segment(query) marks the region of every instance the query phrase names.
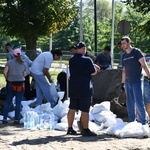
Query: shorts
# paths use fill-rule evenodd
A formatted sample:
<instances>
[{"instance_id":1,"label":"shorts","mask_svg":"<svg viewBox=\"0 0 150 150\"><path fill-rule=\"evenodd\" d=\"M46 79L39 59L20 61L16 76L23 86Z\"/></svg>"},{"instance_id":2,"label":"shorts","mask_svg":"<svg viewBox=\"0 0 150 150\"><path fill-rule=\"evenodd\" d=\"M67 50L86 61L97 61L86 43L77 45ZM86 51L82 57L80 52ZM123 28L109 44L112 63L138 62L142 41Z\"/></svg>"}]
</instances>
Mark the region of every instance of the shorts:
<instances>
[{"instance_id":1,"label":"shorts","mask_svg":"<svg viewBox=\"0 0 150 150\"><path fill-rule=\"evenodd\" d=\"M146 104L150 104L150 83L146 80L144 78L144 89L143 87L144 93L143 91L144 103Z\"/></svg>"},{"instance_id":2,"label":"shorts","mask_svg":"<svg viewBox=\"0 0 150 150\"><path fill-rule=\"evenodd\" d=\"M79 110L83 112L89 112L91 104L91 97L88 97L84 98L70 98L70 103L69 107L70 109Z\"/></svg>"}]
</instances>

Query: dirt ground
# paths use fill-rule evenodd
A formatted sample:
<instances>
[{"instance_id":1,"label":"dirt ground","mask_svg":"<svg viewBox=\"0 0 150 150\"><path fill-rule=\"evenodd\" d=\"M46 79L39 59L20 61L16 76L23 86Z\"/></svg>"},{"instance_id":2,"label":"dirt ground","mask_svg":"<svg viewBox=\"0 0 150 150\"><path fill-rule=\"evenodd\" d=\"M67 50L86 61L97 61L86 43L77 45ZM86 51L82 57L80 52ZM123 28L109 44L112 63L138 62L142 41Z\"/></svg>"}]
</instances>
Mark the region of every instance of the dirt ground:
<instances>
[{"instance_id":1,"label":"dirt ground","mask_svg":"<svg viewBox=\"0 0 150 150\"><path fill-rule=\"evenodd\" d=\"M150 138L137 139L135 138L128 138L120 139L115 137L100 133L98 133L98 136L94 137L82 137L80 134L75 136L70 135L66 135L66 132L62 131L51 130L51 131L46 129L40 130L27 130L23 128L23 125L14 126L13 124L6 125L0 124L0 150L150 150Z\"/></svg>"}]
</instances>

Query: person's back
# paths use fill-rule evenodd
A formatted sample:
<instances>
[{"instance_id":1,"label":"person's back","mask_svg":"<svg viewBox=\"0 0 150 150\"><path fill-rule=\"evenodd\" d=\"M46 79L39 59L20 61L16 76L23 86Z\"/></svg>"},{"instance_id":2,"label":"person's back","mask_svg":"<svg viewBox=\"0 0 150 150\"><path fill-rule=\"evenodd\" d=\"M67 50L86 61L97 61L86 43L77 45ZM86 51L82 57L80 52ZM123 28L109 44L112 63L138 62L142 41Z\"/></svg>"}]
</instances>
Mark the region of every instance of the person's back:
<instances>
[{"instance_id":1,"label":"person's back","mask_svg":"<svg viewBox=\"0 0 150 150\"><path fill-rule=\"evenodd\" d=\"M3 115L4 115L3 120L3 124L7 124L8 123L7 118L9 109L11 104L12 104L12 100L15 95L16 99L15 97L16 104L15 109L15 119L14 124L19 124L19 119L21 106L21 102L23 98L24 90L24 82L26 74L26 67L21 57L21 50L19 49L15 49L13 52L14 58L8 61L5 66L3 73L6 79L6 102L4 106L4 110Z\"/></svg>"},{"instance_id":2,"label":"person's back","mask_svg":"<svg viewBox=\"0 0 150 150\"><path fill-rule=\"evenodd\" d=\"M30 69L29 69L31 66L32 62L29 58L25 53L26 52L22 52L22 56L21 54L22 59L24 62L26 66L27 75L28 74L30 74Z\"/></svg>"},{"instance_id":3,"label":"person's back","mask_svg":"<svg viewBox=\"0 0 150 150\"><path fill-rule=\"evenodd\" d=\"M31 66L31 72L35 74L39 75L43 74L43 68L50 68L51 66L52 60L53 62L53 57L51 53L52 52L44 52L40 54L39 54L35 60L33 62Z\"/></svg>"},{"instance_id":4,"label":"person's back","mask_svg":"<svg viewBox=\"0 0 150 150\"><path fill-rule=\"evenodd\" d=\"M70 59L69 63L70 75L71 73L70 80L70 84L69 86L71 90L70 89L70 94L71 96L71 92L74 96L79 96L91 94L90 86L91 76L90 72L92 72L93 66L91 65L92 63L91 59L82 55L83 54L76 54L71 58Z\"/></svg>"},{"instance_id":5,"label":"person's back","mask_svg":"<svg viewBox=\"0 0 150 150\"><path fill-rule=\"evenodd\" d=\"M19 62L14 59L11 60L10 59L7 63L7 64L9 67L9 74L8 72L7 77L8 81L24 81L23 71L27 68L22 66L26 66L25 65L23 62L22 64L18 63Z\"/></svg>"}]
</instances>

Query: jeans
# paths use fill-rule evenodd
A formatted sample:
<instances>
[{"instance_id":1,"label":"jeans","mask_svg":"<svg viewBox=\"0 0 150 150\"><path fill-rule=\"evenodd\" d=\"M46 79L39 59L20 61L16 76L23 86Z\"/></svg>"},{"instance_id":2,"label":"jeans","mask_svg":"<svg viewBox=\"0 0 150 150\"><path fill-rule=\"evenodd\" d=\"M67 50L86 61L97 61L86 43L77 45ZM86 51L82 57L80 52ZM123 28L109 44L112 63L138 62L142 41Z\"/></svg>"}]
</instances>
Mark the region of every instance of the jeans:
<instances>
[{"instance_id":1,"label":"jeans","mask_svg":"<svg viewBox=\"0 0 150 150\"><path fill-rule=\"evenodd\" d=\"M43 97L45 97L48 102L50 102L52 109L56 104L56 103L53 99L50 92L50 86L46 79L44 75L36 75L32 73L32 75L35 81L36 93L37 96L36 105L37 106L42 104Z\"/></svg>"},{"instance_id":2,"label":"jeans","mask_svg":"<svg viewBox=\"0 0 150 150\"><path fill-rule=\"evenodd\" d=\"M15 92L12 87L10 82L7 82L6 87L6 100L3 111L3 115L5 120L7 119L9 110L12 103L13 98L14 96L16 97L15 100L16 105L15 108L15 120L18 120L20 115L21 106L21 102L23 99L23 97L24 91L20 92Z\"/></svg>"},{"instance_id":3,"label":"jeans","mask_svg":"<svg viewBox=\"0 0 150 150\"><path fill-rule=\"evenodd\" d=\"M140 123L145 124L147 122L146 117L146 112L143 98L142 93L141 81L137 81L139 82L130 83L132 82L125 82L126 97L127 95L126 102L127 108L129 120L130 122L135 121L136 117L136 110L138 115L137 117L137 121L142 122Z\"/></svg>"}]
</instances>

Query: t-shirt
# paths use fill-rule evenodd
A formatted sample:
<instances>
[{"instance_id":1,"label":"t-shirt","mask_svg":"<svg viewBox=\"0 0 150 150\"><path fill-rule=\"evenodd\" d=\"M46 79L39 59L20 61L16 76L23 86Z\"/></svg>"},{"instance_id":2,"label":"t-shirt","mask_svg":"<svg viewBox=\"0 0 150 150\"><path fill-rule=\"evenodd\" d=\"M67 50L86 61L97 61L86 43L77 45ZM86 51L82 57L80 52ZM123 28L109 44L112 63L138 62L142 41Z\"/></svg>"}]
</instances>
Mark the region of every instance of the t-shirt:
<instances>
[{"instance_id":1,"label":"t-shirt","mask_svg":"<svg viewBox=\"0 0 150 150\"><path fill-rule=\"evenodd\" d=\"M23 52L22 53L21 57L24 62L26 66L26 72L28 76L30 73L30 67L32 63L32 62L27 55Z\"/></svg>"},{"instance_id":2,"label":"t-shirt","mask_svg":"<svg viewBox=\"0 0 150 150\"><path fill-rule=\"evenodd\" d=\"M7 55L7 60L10 60L14 58L13 51L14 50L12 50L8 52Z\"/></svg>"},{"instance_id":3,"label":"t-shirt","mask_svg":"<svg viewBox=\"0 0 150 150\"><path fill-rule=\"evenodd\" d=\"M96 58L96 62L95 60L96 64L98 61L99 64L103 66L103 67L100 68L102 69L106 69L110 66L108 65L111 65L111 59L110 55L106 56L102 53L100 53Z\"/></svg>"},{"instance_id":4,"label":"t-shirt","mask_svg":"<svg viewBox=\"0 0 150 150\"><path fill-rule=\"evenodd\" d=\"M51 66L53 60L53 56L51 52L44 52L40 54L39 54L36 59L32 62L31 68L31 72L34 74L39 75L45 74L43 72L43 68L48 68L48 70Z\"/></svg>"},{"instance_id":5,"label":"t-shirt","mask_svg":"<svg viewBox=\"0 0 150 150\"><path fill-rule=\"evenodd\" d=\"M6 63L6 67L7 65L9 69L7 75L7 80L10 81L24 81L25 80L24 75L24 71L26 71L26 68L25 63L19 63L15 58L10 60Z\"/></svg>"},{"instance_id":6,"label":"t-shirt","mask_svg":"<svg viewBox=\"0 0 150 150\"><path fill-rule=\"evenodd\" d=\"M70 75L69 86L69 93L70 97L75 98L81 98L88 97L92 95L90 87L91 75L91 73L94 73L96 71L92 61L91 59L87 57L82 55L83 54L75 54L71 59L70 57L69 64Z\"/></svg>"},{"instance_id":7,"label":"t-shirt","mask_svg":"<svg viewBox=\"0 0 150 150\"><path fill-rule=\"evenodd\" d=\"M143 56L142 52L138 49L133 48L131 52L128 54L125 52L123 55L123 66L125 67L125 71L126 81L133 82L140 81L140 80L142 76L142 67L139 61L138 60L143 57Z\"/></svg>"}]
</instances>

